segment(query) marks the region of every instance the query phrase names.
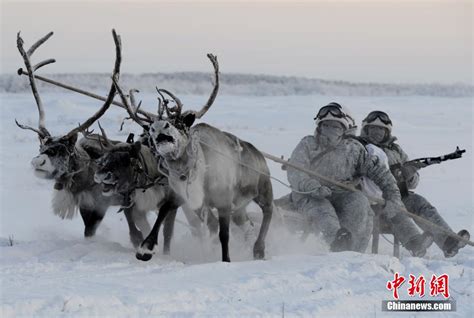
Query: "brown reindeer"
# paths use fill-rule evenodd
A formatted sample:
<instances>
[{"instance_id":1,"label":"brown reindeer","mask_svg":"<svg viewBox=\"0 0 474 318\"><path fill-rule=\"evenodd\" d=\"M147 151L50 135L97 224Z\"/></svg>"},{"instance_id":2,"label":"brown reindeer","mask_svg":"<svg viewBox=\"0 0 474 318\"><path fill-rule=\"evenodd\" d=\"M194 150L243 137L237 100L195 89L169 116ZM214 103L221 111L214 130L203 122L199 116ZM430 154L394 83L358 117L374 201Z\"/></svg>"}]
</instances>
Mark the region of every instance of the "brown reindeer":
<instances>
[{"instance_id":1,"label":"brown reindeer","mask_svg":"<svg viewBox=\"0 0 474 318\"><path fill-rule=\"evenodd\" d=\"M104 196L100 185L94 183L94 174L97 168L94 160L103 154L104 150L103 141L99 135L87 133L88 128L105 113L113 101L116 91L115 85L112 84L105 102L99 110L82 124L62 136L51 136L45 125L45 111L37 87L34 75L35 71L41 67L55 62L55 59L49 59L32 66L30 58L37 48L49 39L54 34L50 32L31 46L27 52L23 47L23 40L18 32L17 39L17 45L27 70L19 69L18 74L28 74L30 85L35 99L39 114L38 129L17 123L20 128L31 130L37 133L40 141L39 155L33 158L31 162L37 177L54 180L53 212L63 218L72 218L78 209L85 224L84 236L89 237L94 235L109 206L114 205L122 205L123 200L119 195L109 196ZM143 236L135 224L134 217L131 210L124 210L130 229L130 237L133 244L137 247L143 240ZM118 78L120 72L121 58L121 43L120 38L113 29L112 33L115 45L115 62L113 72L113 77ZM144 232L149 230L149 226L146 220L141 219L137 221ZM86 134L87 138L82 138L78 141L78 132Z\"/></svg>"}]
</instances>

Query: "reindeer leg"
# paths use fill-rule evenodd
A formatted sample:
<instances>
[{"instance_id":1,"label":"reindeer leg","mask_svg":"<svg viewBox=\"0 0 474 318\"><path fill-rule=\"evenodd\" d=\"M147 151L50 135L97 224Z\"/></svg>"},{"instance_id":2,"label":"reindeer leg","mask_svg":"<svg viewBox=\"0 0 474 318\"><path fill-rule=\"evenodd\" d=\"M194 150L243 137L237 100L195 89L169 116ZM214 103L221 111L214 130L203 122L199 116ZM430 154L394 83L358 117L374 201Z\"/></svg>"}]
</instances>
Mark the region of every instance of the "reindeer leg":
<instances>
[{"instance_id":1,"label":"reindeer leg","mask_svg":"<svg viewBox=\"0 0 474 318\"><path fill-rule=\"evenodd\" d=\"M187 206L183 205L181 207L186 219L190 226L190 230L192 235L199 238L201 240L203 239L204 235L203 229L202 226L203 225L201 220L198 216L195 210L190 210Z\"/></svg>"},{"instance_id":2,"label":"reindeer leg","mask_svg":"<svg viewBox=\"0 0 474 318\"><path fill-rule=\"evenodd\" d=\"M136 258L143 261L147 261L151 259L154 252L153 251L155 245L158 245L158 236L159 230L163 221L167 216L169 211L173 209L177 209L176 205L171 201L169 201L164 203L161 207L159 211L158 216L152 229L150 233L140 246L140 247L136 253Z\"/></svg>"},{"instance_id":3,"label":"reindeer leg","mask_svg":"<svg viewBox=\"0 0 474 318\"><path fill-rule=\"evenodd\" d=\"M218 209L219 217L219 237L221 245L222 251L222 261L225 262L230 262L229 251L228 247L229 237L229 228L231 209Z\"/></svg>"},{"instance_id":4,"label":"reindeer leg","mask_svg":"<svg viewBox=\"0 0 474 318\"><path fill-rule=\"evenodd\" d=\"M215 215L211 212L213 211L209 211L207 222L207 225L211 235L212 236L216 235L218 231L219 222Z\"/></svg>"},{"instance_id":5,"label":"reindeer leg","mask_svg":"<svg viewBox=\"0 0 474 318\"><path fill-rule=\"evenodd\" d=\"M94 210L81 207L80 209L80 213L83 220L85 226L84 235L86 237L91 237L95 235L97 228L102 220L104 216L104 212L98 210Z\"/></svg>"},{"instance_id":6,"label":"reindeer leg","mask_svg":"<svg viewBox=\"0 0 474 318\"><path fill-rule=\"evenodd\" d=\"M264 259L265 255L265 239L268 231L272 216L273 211L273 207L271 203L270 205L261 206L261 207L263 214L263 218L259 234L254 246L254 259Z\"/></svg>"},{"instance_id":7,"label":"reindeer leg","mask_svg":"<svg viewBox=\"0 0 474 318\"><path fill-rule=\"evenodd\" d=\"M145 236L149 234L151 230L150 224L149 224L147 216L147 211L134 210L134 219L137 226L142 233Z\"/></svg>"},{"instance_id":8,"label":"reindeer leg","mask_svg":"<svg viewBox=\"0 0 474 318\"><path fill-rule=\"evenodd\" d=\"M259 195L254 201L259 205L262 210L263 214L263 218L258 237L255 243L254 248L254 259L263 259L265 256L265 239L268 231L272 216L273 212L273 197L271 184L269 179L265 184L262 195Z\"/></svg>"},{"instance_id":9,"label":"reindeer leg","mask_svg":"<svg viewBox=\"0 0 474 318\"><path fill-rule=\"evenodd\" d=\"M163 251L164 255L169 255L170 253L170 245L174 230L174 225L177 212L177 209L171 209L165 219L164 230L163 228L164 242Z\"/></svg>"},{"instance_id":10,"label":"reindeer leg","mask_svg":"<svg viewBox=\"0 0 474 318\"><path fill-rule=\"evenodd\" d=\"M134 248L138 248L143 241L143 237L142 233L137 227L135 223L134 217L134 213L133 208L126 208L124 211L125 216L129 227L129 231L130 239L134 247Z\"/></svg>"}]
</instances>

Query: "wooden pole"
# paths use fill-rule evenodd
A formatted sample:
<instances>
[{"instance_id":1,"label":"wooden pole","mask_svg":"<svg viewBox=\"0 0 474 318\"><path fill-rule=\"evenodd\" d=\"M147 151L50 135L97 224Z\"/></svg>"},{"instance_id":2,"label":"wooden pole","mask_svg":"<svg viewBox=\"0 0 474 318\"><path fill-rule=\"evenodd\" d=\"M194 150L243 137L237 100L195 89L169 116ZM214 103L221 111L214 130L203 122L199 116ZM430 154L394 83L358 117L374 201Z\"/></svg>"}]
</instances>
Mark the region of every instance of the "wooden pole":
<instances>
[{"instance_id":1,"label":"wooden pole","mask_svg":"<svg viewBox=\"0 0 474 318\"><path fill-rule=\"evenodd\" d=\"M262 151L261 152L265 158L304 172L313 177L327 182L352 192L359 191L359 190L350 185L336 181L305 168L295 165L290 162ZM473 242L462 237L451 231L445 229L417 215L410 212L403 207L400 207L400 210L414 219L440 231L451 237L455 238L471 246L474 246L474 242ZM38 75L32 75L37 79L81 94L87 96L103 101L107 98L61 83ZM370 201L372 201L378 204L385 204L384 200L378 198L370 197L366 195ZM29 76L28 72L23 71L20 67L18 71L18 75L24 75ZM112 104L120 107L126 109L125 105L114 101ZM144 115L150 115L146 111L138 110L138 112Z\"/></svg>"},{"instance_id":2,"label":"wooden pole","mask_svg":"<svg viewBox=\"0 0 474 318\"><path fill-rule=\"evenodd\" d=\"M106 101L106 98L102 96L93 93L65 84L61 83L45 77L38 75L33 75L34 78L45 82L68 90L73 91L78 93L98 100L105 101ZM112 104L122 108L126 109L125 105L119 102L113 100ZM137 112L143 115L147 116L154 115L140 109L139 108ZM29 76L29 73L20 68L17 73L19 74L17 75L24 75Z\"/></svg>"}]
</instances>

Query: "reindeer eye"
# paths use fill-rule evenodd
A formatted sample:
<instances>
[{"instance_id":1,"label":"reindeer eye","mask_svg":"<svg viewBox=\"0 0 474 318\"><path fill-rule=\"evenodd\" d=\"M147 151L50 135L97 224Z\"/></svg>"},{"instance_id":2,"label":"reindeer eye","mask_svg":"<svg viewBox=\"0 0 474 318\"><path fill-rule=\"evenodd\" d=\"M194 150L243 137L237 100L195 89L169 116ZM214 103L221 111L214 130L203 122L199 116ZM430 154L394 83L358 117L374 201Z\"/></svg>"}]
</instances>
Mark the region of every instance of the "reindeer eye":
<instances>
[{"instance_id":1,"label":"reindeer eye","mask_svg":"<svg viewBox=\"0 0 474 318\"><path fill-rule=\"evenodd\" d=\"M49 156L55 156L56 154L56 150L54 149L47 149L49 150L45 151L45 154Z\"/></svg>"},{"instance_id":2,"label":"reindeer eye","mask_svg":"<svg viewBox=\"0 0 474 318\"><path fill-rule=\"evenodd\" d=\"M169 127L169 123L165 123L164 128L164 129L168 129Z\"/></svg>"}]
</instances>

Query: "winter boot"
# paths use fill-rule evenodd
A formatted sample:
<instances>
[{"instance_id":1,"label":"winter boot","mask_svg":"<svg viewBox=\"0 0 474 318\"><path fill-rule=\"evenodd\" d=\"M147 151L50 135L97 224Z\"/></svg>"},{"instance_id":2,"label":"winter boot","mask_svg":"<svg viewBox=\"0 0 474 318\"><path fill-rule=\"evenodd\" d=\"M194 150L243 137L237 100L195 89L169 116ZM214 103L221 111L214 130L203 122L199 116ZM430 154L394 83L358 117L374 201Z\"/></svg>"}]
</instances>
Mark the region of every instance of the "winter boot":
<instances>
[{"instance_id":1,"label":"winter boot","mask_svg":"<svg viewBox=\"0 0 474 318\"><path fill-rule=\"evenodd\" d=\"M341 228L337 231L335 239L331 244L329 249L333 252L337 252L350 250L352 245L352 235L350 231L349 231L345 228Z\"/></svg>"},{"instance_id":2,"label":"winter boot","mask_svg":"<svg viewBox=\"0 0 474 318\"><path fill-rule=\"evenodd\" d=\"M423 257L426 253L427 248L432 244L434 240L432 234L428 232L425 232L421 234L418 234L413 237L406 243L404 247L411 252L412 256L419 257Z\"/></svg>"},{"instance_id":3,"label":"winter boot","mask_svg":"<svg viewBox=\"0 0 474 318\"><path fill-rule=\"evenodd\" d=\"M443 250L442 248L445 257L447 258L455 256L458 253L459 249L467 245L468 244L464 242L450 236L445 241L443 245ZM468 240L470 239L470 233L466 230L463 229L457 233L460 236Z\"/></svg>"}]
</instances>

